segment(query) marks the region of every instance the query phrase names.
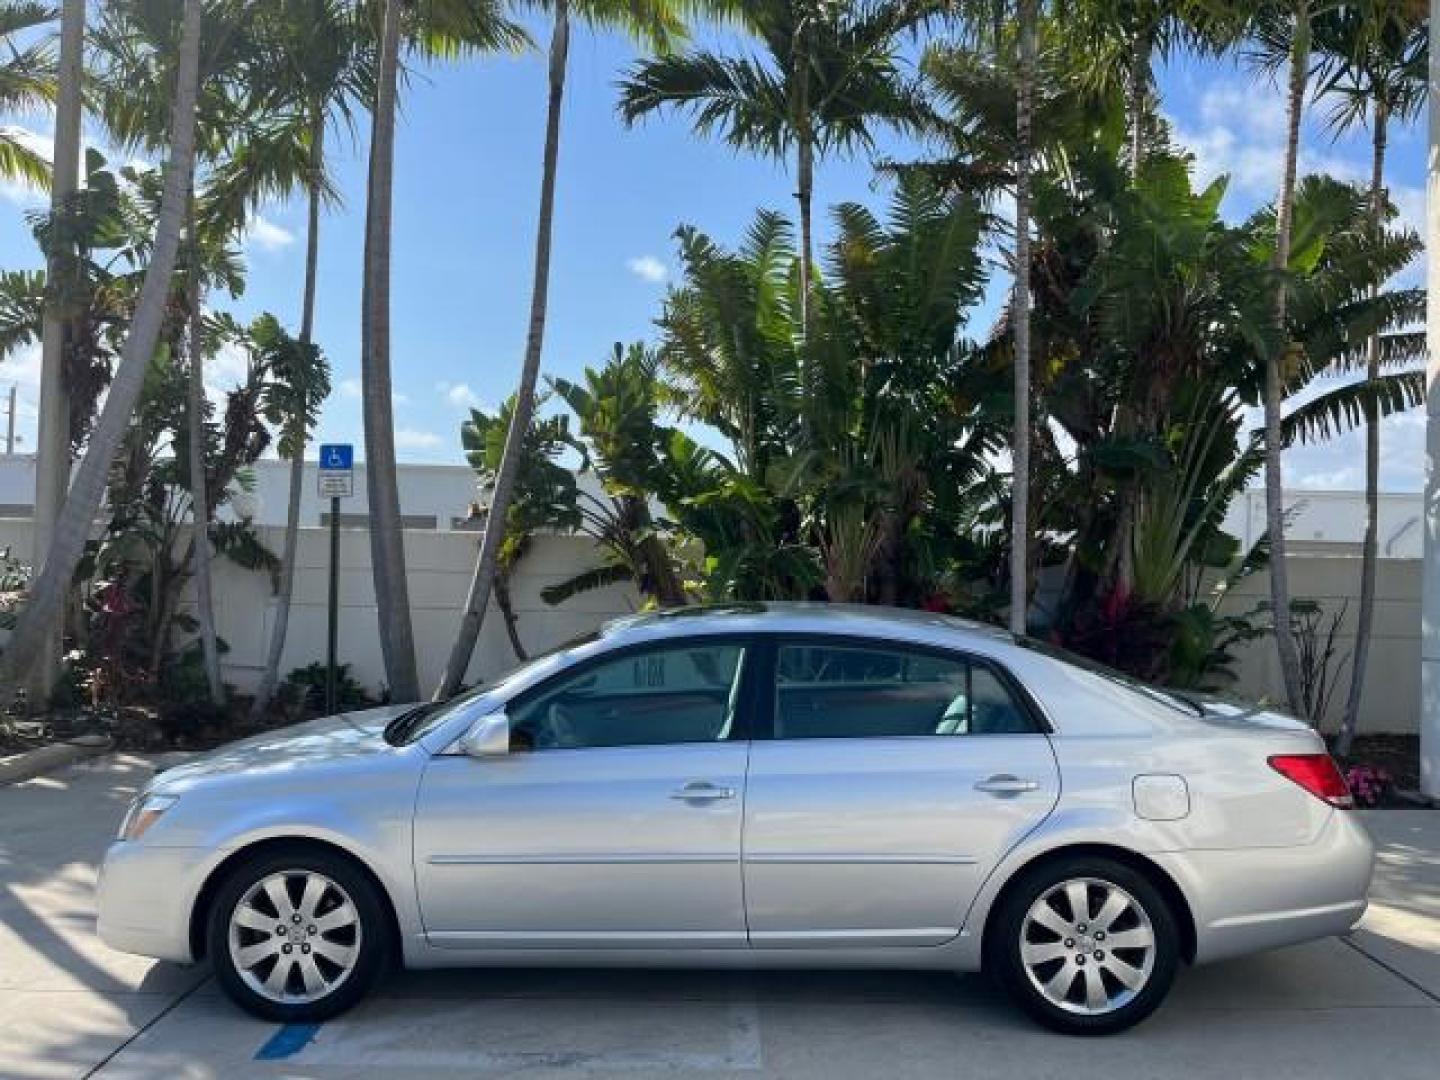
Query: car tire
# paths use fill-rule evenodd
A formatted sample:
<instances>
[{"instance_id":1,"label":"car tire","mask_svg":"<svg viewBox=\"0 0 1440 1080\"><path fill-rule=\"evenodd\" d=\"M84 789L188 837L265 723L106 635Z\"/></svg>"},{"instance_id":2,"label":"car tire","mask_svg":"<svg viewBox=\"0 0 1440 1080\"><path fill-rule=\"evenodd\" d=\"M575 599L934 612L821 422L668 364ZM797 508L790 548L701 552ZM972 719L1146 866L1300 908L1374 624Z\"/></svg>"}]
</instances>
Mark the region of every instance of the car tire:
<instances>
[{"instance_id":1,"label":"car tire","mask_svg":"<svg viewBox=\"0 0 1440 1080\"><path fill-rule=\"evenodd\" d=\"M1145 874L1119 861L1091 855L1054 859L1024 872L1007 890L987 932L985 966L1023 1010L1046 1027L1071 1035L1095 1036L1116 1033L1137 1024L1156 1009L1168 993L1180 960L1180 938L1175 916L1161 892Z\"/></svg>"},{"instance_id":2,"label":"car tire","mask_svg":"<svg viewBox=\"0 0 1440 1080\"><path fill-rule=\"evenodd\" d=\"M372 879L349 859L327 851L298 847L261 851L235 868L219 887L209 913L206 942L216 979L229 997L254 1016L283 1023L320 1021L337 1015L357 1003L381 976L391 953L392 933L386 905Z\"/></svg>"}]
</instances>

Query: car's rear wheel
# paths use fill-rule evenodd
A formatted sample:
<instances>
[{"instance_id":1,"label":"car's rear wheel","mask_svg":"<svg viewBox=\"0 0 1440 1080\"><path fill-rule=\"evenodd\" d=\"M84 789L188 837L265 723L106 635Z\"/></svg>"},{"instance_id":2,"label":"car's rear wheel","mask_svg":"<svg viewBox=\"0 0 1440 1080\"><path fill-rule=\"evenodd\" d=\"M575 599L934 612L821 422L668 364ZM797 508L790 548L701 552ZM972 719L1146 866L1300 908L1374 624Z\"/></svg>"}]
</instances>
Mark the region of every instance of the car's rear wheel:
<instances>
[{"instance_id":1,"label":"car's rear wheel","mask_svg":"<svg viewBox=\"0 0 1440 1080\"><path fill-rule=\"evenodd\" d=\"M1160 892L1145 875L1119 861L1081 856L1050 861L1028 872L1007 891L987 938L987 964L1016 1001L1041 1023L1068 1034L1107 1035L1130 1027L1152 1013L1167 994L1179 962L1179 935L1174 916Z\"/></svg>"},{"instance_id":2,"label":"car's rear wheel","mask_svg":"<svg viewBox=\"0 0 1440 1080\"><path fill-rule=\"evenodd\" d=\"M219 889L210 913L207 943L217 979L226 993L244 1009L262 1018L287 1022L315 1021L332 1017L350 1007L369 990L384 967L390 944L389 925L381 897L371 880L348 860L323 850L261 852L235 869Z\"/></svg>"}]
</instances>

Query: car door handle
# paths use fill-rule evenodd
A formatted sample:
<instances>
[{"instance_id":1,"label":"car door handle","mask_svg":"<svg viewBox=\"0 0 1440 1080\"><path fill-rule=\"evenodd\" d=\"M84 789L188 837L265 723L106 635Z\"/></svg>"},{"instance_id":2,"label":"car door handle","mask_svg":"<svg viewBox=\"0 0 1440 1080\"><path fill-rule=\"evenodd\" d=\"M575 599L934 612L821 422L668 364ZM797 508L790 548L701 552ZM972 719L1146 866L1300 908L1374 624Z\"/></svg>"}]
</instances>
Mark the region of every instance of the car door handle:
<instances>
[{"instance_id":1,"label":"car door handle","mask_svg":"<svg viewBox=\"0 0 1440 1080\"><path fill-rule=\"evenodd\" d=\"M733 788L718 786L708 782L690 782L679 789L670 793L670 798L675 800L700 802L733 799L736 793Z\"/></svg>"},{"instance_id":2,"label":"car door handle","mask_svg":"<svg viewBox=\"0 0 1440 1080\"><path fill-rule=\"evenodd\" d=\"M975 784L975 790L997 795L1015 795L1039 789L1039 783L1035 781L1016 777L1010 774L997 774Z\"/></svg>"}]
</instances>

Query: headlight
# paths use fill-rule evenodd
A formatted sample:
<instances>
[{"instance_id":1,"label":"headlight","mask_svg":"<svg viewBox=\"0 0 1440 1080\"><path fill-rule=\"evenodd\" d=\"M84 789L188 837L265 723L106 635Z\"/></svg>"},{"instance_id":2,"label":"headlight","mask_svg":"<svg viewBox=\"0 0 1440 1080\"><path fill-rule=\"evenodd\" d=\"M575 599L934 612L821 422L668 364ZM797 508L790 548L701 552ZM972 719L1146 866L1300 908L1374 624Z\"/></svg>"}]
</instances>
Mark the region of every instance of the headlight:
<instances>
[{"instance_id":1,"label":"headlight","mask_svg":"<svg viewBox=\"0 0 1440 1080\"><path fill-rule=\"evenodd\" d=\"M121 824L117 840L138 840L169 809L178 801L177 796L167 795L147 795L133 802Z\"/></svg>"}]
</instances>

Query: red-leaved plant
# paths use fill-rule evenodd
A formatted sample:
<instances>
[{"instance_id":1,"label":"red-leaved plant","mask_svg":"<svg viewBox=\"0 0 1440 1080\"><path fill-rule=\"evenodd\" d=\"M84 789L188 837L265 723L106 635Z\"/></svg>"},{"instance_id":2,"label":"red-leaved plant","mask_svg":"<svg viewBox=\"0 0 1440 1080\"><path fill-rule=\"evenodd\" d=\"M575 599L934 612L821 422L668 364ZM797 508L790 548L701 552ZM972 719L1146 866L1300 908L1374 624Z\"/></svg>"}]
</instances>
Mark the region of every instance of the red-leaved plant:
<instances>
[{"instance_id":1,"label":"red-leaved plant","mask_svg":"<svg viewBox=\"0 0 1440 1080\"><path fill-rule=\"evenodd\" d=\"M1393 777L1384 769L1377 766L1363 764L1349 767L1345 772L1344 778L1358 805L1369 807L1377 806L1392 790L1394 785Z\"/></svg>"}]
</instances>

